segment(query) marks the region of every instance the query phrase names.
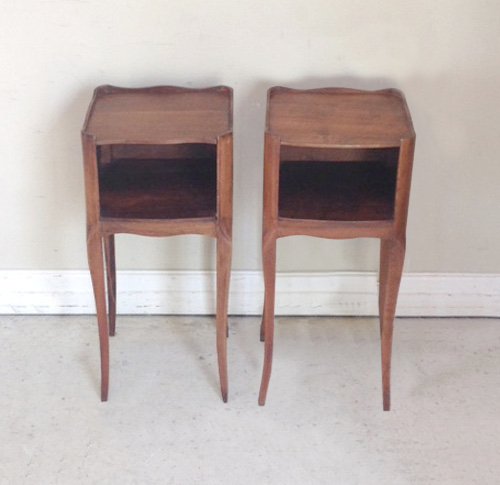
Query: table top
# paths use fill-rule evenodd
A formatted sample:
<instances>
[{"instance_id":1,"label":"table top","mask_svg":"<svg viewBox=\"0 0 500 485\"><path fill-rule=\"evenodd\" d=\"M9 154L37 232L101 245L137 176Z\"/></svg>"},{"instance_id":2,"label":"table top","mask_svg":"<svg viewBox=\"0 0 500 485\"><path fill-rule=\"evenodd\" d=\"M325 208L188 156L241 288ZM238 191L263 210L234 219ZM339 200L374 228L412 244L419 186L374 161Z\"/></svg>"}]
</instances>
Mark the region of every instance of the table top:
<instances>
[{"instance_id":1,"label":"table top","mask_svg":"<svg viewBox=\"0 0 500 485\"><path fill-rule=\"evenodd\" d=\"M281 143L287 145L310 147L351 148L379 148L400 146L401 140L415 137L410 114L403 94L399 90L391 89L376 91L365 91L342 88L329 88L306 90L299 90L280 87L274 87L269 90L266 128L267 132L280 138Z\"/></svg>"},{"instance_id":2,"label":"table top","mask_svg":"<svg viewBox=\"0 0 500 485\"><path fill-rule=\"evenodd\" d=\"M95 90L82 131L93 136L97 145L114 144L216 143L218 137L232 130L232 89L224 86L201 89L195 89L167 86L133 89L108 86L100 86Z\"/></svg>"}]
</instances>

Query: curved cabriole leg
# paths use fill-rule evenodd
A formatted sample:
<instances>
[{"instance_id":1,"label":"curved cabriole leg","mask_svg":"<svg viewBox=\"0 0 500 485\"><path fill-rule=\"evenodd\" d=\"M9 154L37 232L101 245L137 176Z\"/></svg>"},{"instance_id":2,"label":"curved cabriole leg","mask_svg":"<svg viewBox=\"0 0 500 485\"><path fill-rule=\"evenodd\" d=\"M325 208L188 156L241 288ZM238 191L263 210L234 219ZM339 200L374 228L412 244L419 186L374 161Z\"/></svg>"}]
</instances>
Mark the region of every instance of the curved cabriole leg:
<instances>
[{"instance_id":1,"label":"curved cabriole leg","mask_svg":"<svg viewBox=\"0 0 500 485\"><path fill-rule=\"evenodd\" d=\"M114 235L110 235L104 238L105 257L106 265L107 285L108 305L109 336L115 336L116 314L116 275L115 252L115 244Z\"/></svg>"},{"instance_id":2,"label":"curved cabriole leg","mask_svg":"<svg viewBox=\"0 0 500 485\"><path fill-rule=\"evenodd\" d=\"M109 333L106 309L104 259L101 236L97 230L88 230L87 243L88 258L96 306L100 346L101 364L101 400L106 402L108 398L109 380Z\"/></svg>"},{"instance_id":3,"label":"curved cabriole leg","mask_svg":"<svg viewBox=\"0 0 500 485\"><path fill-rule=\"evenodd\" d=\"M216 334L219 374L221 391L223 402L227 402L228 396L227 348L227 339L228 331L227 318L229 289L232 245L231 246L231 239L223 235L219 235L217 238L217 295L216 321Z\"/></svg>"},{"instance_id":4,"label":"curved cabriole leg","mask_svg":"<svg viewBox=\"0 0 500 485\"><path fill-rule=\"evenodd\" d=\"M380 314L381 344L382 370L383 398L383 407L384 411L390 410L390 400L391 402L390 390L391 356L392 350L393 328L396 306L403 267L405 252L405 243L404 239L390 239L381 241L379 304Z\"/></svg>"},{"instance_id":5,"label":"curved cabriole leg","mask_svg":"<svg viewBox=\"0 0 500 485\"><path fill-rule=\"evenodd\" d=\"M387 240L380 240L380 255L379 278L379 298L378 302L379 308L379 316L380 336L382 337L383 320L382 318L384 306L386 295L386 286L389 260L388 259L388 245Z\"/></svg>"},{"instance_id":6,"label":"curved cabriole leg","mask_svg":"<svg viewBox=\"0 0 500 485\"><path fill-rule=\"evenodd\" d=\"M273 234L263 239L263 268L265 289L264 304L264 310L261 331L261 336L265 337L264 362L263 371L258 403L262 406L265 404L270 378L272 366L274 327L275 276L276 266L276 239Z\"/></svg>"},{"instance_id":7,"label":"curved cabriole leg","mask_svg":"<svg viewBox=\"0 0 500 485\"><path fill-rule=\"evenodd\" d=\"M265 331L264 320L264 316L266 313L266 299L264 294L263 316L261 321L260 330L260 340L261 342L265 342Z\"/></svg>"}]
</instances>

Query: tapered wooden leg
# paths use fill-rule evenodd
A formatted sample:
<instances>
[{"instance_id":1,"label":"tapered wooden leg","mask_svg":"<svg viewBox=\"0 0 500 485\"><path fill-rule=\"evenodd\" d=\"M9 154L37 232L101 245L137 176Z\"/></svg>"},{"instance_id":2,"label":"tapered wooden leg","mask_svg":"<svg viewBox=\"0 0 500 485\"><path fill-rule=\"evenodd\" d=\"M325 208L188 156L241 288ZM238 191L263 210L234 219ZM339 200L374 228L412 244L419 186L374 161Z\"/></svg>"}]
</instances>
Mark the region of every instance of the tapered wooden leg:
<instances>
[{"instance_id":1,"label":"tapered wooden leg","mask_svg":"<svg viewBox=\"0 0 500 485\"><path fill-rule=\"evenodd\" d=\"M263 236L263 268L265 289L264 304L264 309L261 334L265 337L264 361L263 372L258 402L262 407L265 403L270 379L272 365L274 330L275 285L276 259L276 239L274 235Z\"/></svg>"},{"instance_id":2,"label":"tapered wooden leg","mask_svg":"<svg viewBox=\"0 0 500 485\"><path fill-rule=\"evenodd\" d=\"M265 331L264 320L264 316L266 313L266 299L264 294L263 316L261 321L260 330L260 340L261 342L265 342Z\"/></svg>"},{"instance_id":3,"label":"tapered wooden leg","mask_svg":"<svg viewBox=\"0 0 500 485\"><path fill-rule=\"evenodd\" d=\"M390 239L381 241L380 262L380 277L379 298L381 341L382 373L383 395L383 407L384 411L390 410L390 383L393 328L396 305L402 273L405 253L405 243L404 239Z\"/></svg>"},{"instance_id":4,"label":"tapered wooden leg","mask_svg":"<svg viewBox=\"0 0 500 485\"><path fill-rule=\"evenodd\" d=\"M223 401L227 403L228 395L227 349L227 337L228 333L227 316L230 277L231 257L232 246L230 238L219 235L217 239L217 297L216 320L216 332L217 346L218 362L221 392Z\"/></svg>"},{"instance_id":5,"label":"tapered wooden leg","mask_svg":"<svg viewBox=\"0 0 500 485\"><path fill-rule=\"evenodd\" d=\"M379 310L379 316L380 336L382 337L383 320L382 317L384 308L384 304L386 296L386 287L389 261L388 256L388 242L382 239L380 242L380 256L379 279L379 298L378 302Z\"/></svg>"},{"instance_id":6,"label":"tapered wooden leg","mask_svg":"<svg viewBox=\"0 0 500 485\"><path fill-rule=\"evenodd\" d=\"M96 306L100 346L101 366L101 400L107 402L109 385L109 333L107 316L106 312L105 289L105 279L103 250L101 237L98 230L88 230L87 242L88 258Z\"/></svg>"},{"instance_id":7,"label":"tapered wooden leg","mask_svg":"<svg viewBox=\"0 0 500 485\"><path fill-rule=\"evenodd\" d=\"M105 257L106 265L107 285L108 307L109 336L115 336L116 309L116 275L115 252L115 244L114 235L110 235L104 238Z\"/></svg>"}]
</instances>

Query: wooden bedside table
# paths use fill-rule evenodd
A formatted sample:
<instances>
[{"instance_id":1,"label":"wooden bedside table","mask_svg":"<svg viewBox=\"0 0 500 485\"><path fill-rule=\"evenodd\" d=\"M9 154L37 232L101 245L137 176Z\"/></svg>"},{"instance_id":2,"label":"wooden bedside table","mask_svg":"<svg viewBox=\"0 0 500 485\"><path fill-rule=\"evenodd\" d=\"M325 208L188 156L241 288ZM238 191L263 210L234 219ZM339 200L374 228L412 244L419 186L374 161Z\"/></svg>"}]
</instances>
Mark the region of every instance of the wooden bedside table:
<instances>
[{"instance_id":1,"label":"wooden bedside table","mask_svg":"<svg viewBox=\"0 0 500 485\"><path fill-rule=\"evenodd\" d=\"M371 92L339 88L302 90L274 87L268 91L264 160L263 250L263 266L265 285L264 308L260 339L265 341L264 366L258 404L265 404L272 366L276 260L276 239L297 234L335 239L372 237L381 239L379 303L382 358L383 410L390 410L390 368L394 317L405 252L405 237L415 136L409 111L402 92L392 89Z\"/></svg>"},{"instance_id":2,"label":"wooden bedside table","mask_svg":"<svg viewBox=\"0 0 500 485\"><path fill-rule=\"evenodd\" d=\"M109 335L114 335L116 312L116 281L114 235L118 233L128 233L149 236L168 236L186 234L196 234L217 238L217 312L216 316L218 361L222 398L226 402L228 393L226 350L227 310L232 243L232 89L222 86L204 89L191 89L166 86L136 89L100 86L95 90L82 131L87 220L87 243L89 264L96 303L101 355L101 400L107 401L109 384ZM107 278L108 315L106 309L105 278Z\"/></svg>"}]
</instances>

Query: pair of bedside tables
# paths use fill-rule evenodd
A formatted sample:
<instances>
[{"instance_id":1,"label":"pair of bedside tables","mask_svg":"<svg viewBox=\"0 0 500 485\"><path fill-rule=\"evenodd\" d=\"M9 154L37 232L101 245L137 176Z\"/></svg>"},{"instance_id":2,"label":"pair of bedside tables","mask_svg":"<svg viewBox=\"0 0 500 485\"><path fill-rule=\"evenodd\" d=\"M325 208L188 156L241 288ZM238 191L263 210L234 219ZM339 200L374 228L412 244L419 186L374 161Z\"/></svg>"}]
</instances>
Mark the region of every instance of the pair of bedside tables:
<instances>
[{"instance_id":1,"label":"pair of bedside tables","mask_svg":"<svg viewBox=\"0 0 500 485\"><path fill-rule=\"evenodd\" d=\"M114 335L116 315L116 277L114 235L120 233L154 236L197 234L217 238L217 283L216 338L221 392L224 403L228 395L226 346L227 332L227 312L232 246L232 90L224 86L202 89L163 87L132 89L102 86L95 90L82 132L87 219L87 243L89 264L96 304L101 356L101 400L107 400L109 384L109 335ZM409 112L403 94L397 90L363 91L340 88L301 90L273 87L268 92L264 154L263 265L265 293L261 335L265 348L259 404L265 404L272 366L276 259L276 240L282 236L305 235L335 239L372 237L381 239L379 304L382 359L383 408L390 409L390 372L393 323L405 251L405 236L415 136Z\"/></svg>"}]
</instances>

